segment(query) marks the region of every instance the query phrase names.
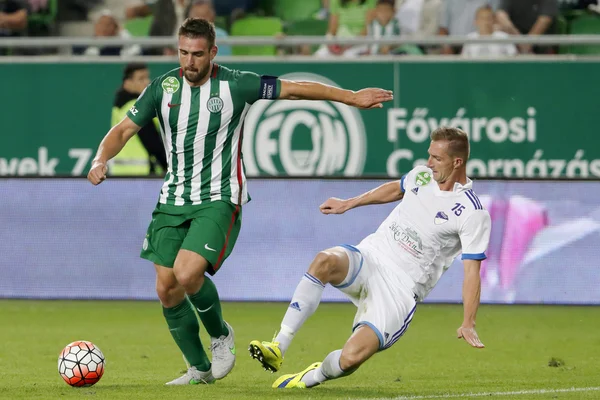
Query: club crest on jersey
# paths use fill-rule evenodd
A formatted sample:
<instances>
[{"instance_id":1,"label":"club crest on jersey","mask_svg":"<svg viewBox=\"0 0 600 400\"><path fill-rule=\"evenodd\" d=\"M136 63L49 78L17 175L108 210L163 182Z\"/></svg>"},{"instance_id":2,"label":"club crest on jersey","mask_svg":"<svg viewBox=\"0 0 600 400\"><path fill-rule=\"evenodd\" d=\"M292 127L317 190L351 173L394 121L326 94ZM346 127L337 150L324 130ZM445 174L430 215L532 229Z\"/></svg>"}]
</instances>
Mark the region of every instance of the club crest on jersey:
<instances>
[{"instance_id":1,"label":"club crest on jersey","mask_svg":"<svg viewBox=\"0 0 600 400\"><path fill-rule=\"evenodd\" d=\"M432 177L430 173L428 172L419 172L416 177L415 182L416 186L422 186L426 185L430 182Z\"/></svg>"},{"instance_id":2,"label":"club crest on jersey","mask_svg":"<svg viewBox=\"0 0 600 400\"><path fill-rule=\"evenodd\" d=\"M219 97L215 96L208 99L207 104L207 109L212 113L220 113L223 108L224 104L223 100Z\"/></svg>"},{"instance_id":3,"label":"club crest on jersey","mask_svg":"<svg viewBox=\"0 0 600 400\"><path fill-rule=\"evenodd\" d=\"M161 85L163 89L164 92L168 94L173 94L177 92L180 88L180 83L178 79L174 77L168 77L163 80Z\"/></svg>"},{"instance_id":4,"label":"club crest on jersey","mask_svg":"<svg viewBox=\"0 0 600 400\"><path fill-rule=\"evenodd\" d=\"M436 215L434 219L434 222L436 225L440 225L445 223L448 222L448 218L447 214L442 211L439 211Z\"/></svg>"}]
</instances>

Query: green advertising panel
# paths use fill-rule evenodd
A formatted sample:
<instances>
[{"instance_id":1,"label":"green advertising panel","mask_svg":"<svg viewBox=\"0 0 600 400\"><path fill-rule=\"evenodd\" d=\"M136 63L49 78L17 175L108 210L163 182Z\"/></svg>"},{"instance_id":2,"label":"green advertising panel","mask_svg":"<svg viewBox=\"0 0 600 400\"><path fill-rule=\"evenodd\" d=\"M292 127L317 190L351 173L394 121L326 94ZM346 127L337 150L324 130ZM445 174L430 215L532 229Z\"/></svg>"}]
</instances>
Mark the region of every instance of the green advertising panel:
<instances>
[{"instance_id":1,"label":"green advertising panel","mask_svg":"<svg viewBox=\"0 0 600 400\"><path fill-rule=\"evenodd\" d=\"M323 62L223 63L229 67L292 79L317 81L354 90L366 87L380 87L394 90L394 100L382 109L357 110L338 103L319 101L258 101L249 111L244 128L243 154L248 176L399 176L426 160L430 133L439 126L449 125L461 128L469 134L471 141L471 158L467 167L471 177L583 178L596 179L600 176L600 139L596 133L597 100L595 94L600 91L600 76L596 73L600 63L576 61L554 62L403 62ZM2 64L4 79L0 105L2 112L2 132L0 136L0 175L85 175L99 143L110 127L111 110L114 94L121 82L124 63L33 63L29 64ZM155 63L149 66L153 78L178 65L171 63Z\"/></svg>"}]
</instances>

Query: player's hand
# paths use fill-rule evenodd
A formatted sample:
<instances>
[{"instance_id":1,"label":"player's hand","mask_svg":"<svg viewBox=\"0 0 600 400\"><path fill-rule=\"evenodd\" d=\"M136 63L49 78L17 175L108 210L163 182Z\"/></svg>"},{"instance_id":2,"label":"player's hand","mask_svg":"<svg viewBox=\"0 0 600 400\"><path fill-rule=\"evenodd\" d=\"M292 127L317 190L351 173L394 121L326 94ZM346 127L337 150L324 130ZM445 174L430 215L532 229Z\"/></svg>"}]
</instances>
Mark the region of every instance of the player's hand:
<instances>
[{"instance_id":1,"label":"player's hand","mask_svg":"<svg viewBox=\"0 0 600 400\"><path fill-rule=\"evenodd\" d=\"M94 185L98 185L106 179L107 167L105 163L99 162L94 162L88 174L87 179Z\"/></svg>"},{"instance_id":2,"label":"player's hand","mask_svg":"<svg viewBox=\"0 0 600 400\"><path fill-rule=\"evenodd\" d=\"M463 339L472 346L476 348L485 348L484 344L480 340L476 331L474 327L467 328L469 327L460 326L457 331L457 335L459 339Z\"/></svg>"},{"instance_id":3,"label":"player's hand","mask_svg":"<svg viewBox=\"0 0 600 400\"><path fill-rule=\"evenodd\" d=\"M376 88L367 88L358 91L354 93L349 105L359 108L364 109L382 108L384 102L387 102L393 100L393 91Z\"/></svg>"},{"instance_id":4,"label":"player's hand","mask_svg":"<svg viewBox=\"0 0 600 400\"><path fill-rule=\"evenodd\" d=\"M350 209L347 201L342 199L336 198L330 198L320 205L320 211L324 214L341 214Z\"/></svg>"}]
</instances>

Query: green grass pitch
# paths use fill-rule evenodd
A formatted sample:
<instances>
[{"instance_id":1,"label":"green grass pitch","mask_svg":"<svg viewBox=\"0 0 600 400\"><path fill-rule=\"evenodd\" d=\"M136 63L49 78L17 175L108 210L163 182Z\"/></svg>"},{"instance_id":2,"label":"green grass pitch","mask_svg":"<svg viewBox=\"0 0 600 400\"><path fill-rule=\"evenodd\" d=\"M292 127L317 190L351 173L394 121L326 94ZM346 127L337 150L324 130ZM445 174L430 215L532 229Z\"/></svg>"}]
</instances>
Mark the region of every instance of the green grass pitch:
<instances>
[{"instance_id":1,"label":"green grass pitch","mask_svg":"<svg viewBox=\"0 0 600 400\"><path fill-rule=\"evenodd\" d=\"M236 366L229 376L215 384L184 387L165 387L165 382L179 376L184 367L183 359L171 338L157 302L0 300L0 399L7 399L370 399L392 398L401 399L473 398L528 399L600 399L600 307L532 306L481 306L479 313L477 330L486 348L478 351L457 338L455 332L462 320L462 306L420 304L411 325L402 339L390 349L376 355L352 376L328 382L314 389L282 391L270 388L277 375L267 373L248 355L247 346L251 339L270 340L288 305L283 303L223 303L224 316L235 328L238 356ZM342 347L349 334L355 309L351 304L322 304L296 337L286 356L281 373L297 372L313 362L322 360L328 352ZM90 388L71 388L62 381L57 370L57 358L64 345L79 339L93 341L104 353L107 360L105 374L99 383ZM200 334L206 347L210 344L205 331ZM549 366L551 358L560 361Z\"/></svg>"}]
</instances>

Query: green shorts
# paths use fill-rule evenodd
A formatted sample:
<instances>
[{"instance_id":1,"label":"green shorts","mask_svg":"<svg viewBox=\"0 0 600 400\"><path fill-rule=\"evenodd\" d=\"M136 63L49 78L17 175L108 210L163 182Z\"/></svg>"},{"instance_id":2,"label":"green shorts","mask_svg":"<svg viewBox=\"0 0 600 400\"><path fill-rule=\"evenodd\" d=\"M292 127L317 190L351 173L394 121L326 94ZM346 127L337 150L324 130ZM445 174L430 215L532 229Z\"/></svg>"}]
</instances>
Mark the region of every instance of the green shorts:
<instances>
[{"instance_id":1,"label":"green shorts","mask_svg":"<svg viewBox=\"0 0 600 400\"><path fill-rule=\"evenodd\" d=\"M206 272L213 276L231 252L238 237L241 226L241 207L224 201L215 201L198 205L186 206L176 206L158 203L152 215L152 220L148 228L140 256L164 267L173 267L175 260L180 249L190 250L204 257L210 264Z\"/></svg>"}]
</instances>

